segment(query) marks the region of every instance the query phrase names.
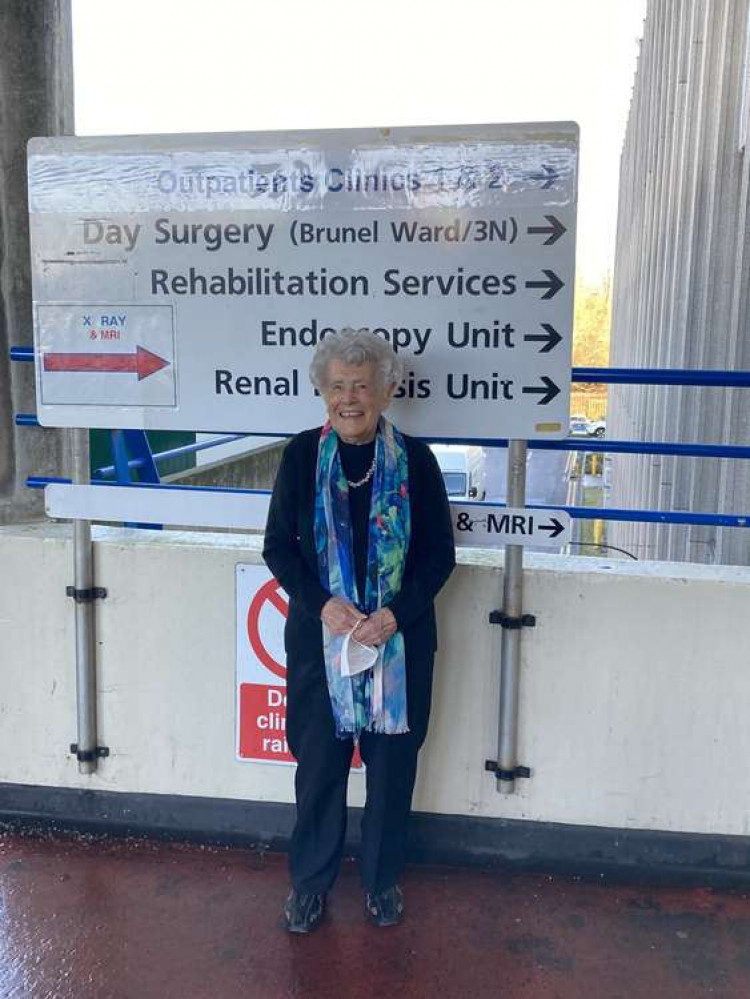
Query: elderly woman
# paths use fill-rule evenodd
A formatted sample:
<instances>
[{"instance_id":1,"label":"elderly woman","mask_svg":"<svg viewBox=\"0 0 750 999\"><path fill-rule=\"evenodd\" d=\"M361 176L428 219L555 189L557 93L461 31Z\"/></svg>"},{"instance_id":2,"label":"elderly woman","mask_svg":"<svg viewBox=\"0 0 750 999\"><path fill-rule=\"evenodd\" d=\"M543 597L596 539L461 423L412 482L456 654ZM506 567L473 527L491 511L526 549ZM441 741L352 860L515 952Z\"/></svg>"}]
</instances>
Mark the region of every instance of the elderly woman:
<instances>
[{"instance_id":1,"label":"elderly woman","mask_svg":"<svg viewBox=\"0 0 750 999\"><path fill-rule=\"evenodd\" d=\"M435 456L424 443L401 434L383 415L403 375L402 363L387 343L367 330L342 330L318 343L309 375L328 409L326 425L300 433L286 446L271 501L264 546L264 559L291 598L285 636L287 659L287 741L298 763L296 778L297 818L290 849L291 892L283 910L288 931L306 934L320 922L340 864L345 835L347 782L355 741L366 766L366 801L361 829L361 867L367 916L380 927L401 921L404 900L397 882L405 862L405 840L419 750L425 738L430 708L436 629L433 600L456 564L449 507ZM347 661L364 658L363 672L346 671Z\"/></svg>"}]
</instances>

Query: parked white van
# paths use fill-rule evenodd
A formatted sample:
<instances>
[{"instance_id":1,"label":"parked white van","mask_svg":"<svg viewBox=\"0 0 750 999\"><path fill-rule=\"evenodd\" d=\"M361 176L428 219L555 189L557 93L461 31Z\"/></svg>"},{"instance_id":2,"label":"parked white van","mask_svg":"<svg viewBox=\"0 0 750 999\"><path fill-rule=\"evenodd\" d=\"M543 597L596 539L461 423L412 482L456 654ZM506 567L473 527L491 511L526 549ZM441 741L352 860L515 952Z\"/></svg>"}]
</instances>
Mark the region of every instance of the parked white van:
<instances>
[{"instance_id":1,"label":"parked white van","mask_svg":"<svg viewBox=\"0 0 750 999\"><path fill-rule=\"evenodd\" d=\"M434 444L430 446L437 459L445 484L449 499L484 499L486 494L485 460L483 448L476 446Z\"/></svg>"}]
</instances>

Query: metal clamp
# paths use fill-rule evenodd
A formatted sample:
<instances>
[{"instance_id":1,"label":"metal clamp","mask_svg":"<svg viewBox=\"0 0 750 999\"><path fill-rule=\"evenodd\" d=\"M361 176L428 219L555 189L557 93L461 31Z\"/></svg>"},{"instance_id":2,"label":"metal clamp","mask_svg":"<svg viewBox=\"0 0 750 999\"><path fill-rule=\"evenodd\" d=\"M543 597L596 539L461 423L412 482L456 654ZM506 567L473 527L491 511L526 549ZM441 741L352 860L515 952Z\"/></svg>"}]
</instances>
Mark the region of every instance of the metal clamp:
<instances>
[{"instance_id":1,"label":"metal clamp","mask_svg":"<svg viewBox=\"0 0 750 999\"><path fill-rule=\"evenodd\" d=\"M70 745L70 752L76 756L79 762L91 762L99 758L105 758L110 755L110 751L108 747L98 746L92 750L79 750L77 742Z\"/></svg>"},{"instance_id":2,"label":"metal clamp","mask_svg":"<svg viewBox=\"0 0 750 999\"><path fill-rule=\"evenodd\" d=\"M510 630L517 630L526 627L536 627L536 615L526 614L519 617L513 617L505 615L502 611L491 611L489 617L489 622Z\"/></svg>"},{"instance_id":3,"label":"metal clamp","mask_svg":"<svg viewBox=\"0 0 750 999\"><path fill-rule=\"evenodd\" d=\"M517 766L513 769L509 770L500 768L495 760L487 760L485 763L485 770L494 773L497 780L500 781L511 782L518 778L531 778L531 768L524 766Z\"/></svg>"},{"instance_id":4,"label":"metal clamp","mask_svg":"<svg viewBox=\"0 0 750 999\"><path fill-rule=\"evenodd\" d=\"M66 586L66 595L73 598L76 603L92 602L97 599L103 599L107 597L107 588L95 587L84 589L77 589L73 586Z\"/></svg>"}]
</instances>

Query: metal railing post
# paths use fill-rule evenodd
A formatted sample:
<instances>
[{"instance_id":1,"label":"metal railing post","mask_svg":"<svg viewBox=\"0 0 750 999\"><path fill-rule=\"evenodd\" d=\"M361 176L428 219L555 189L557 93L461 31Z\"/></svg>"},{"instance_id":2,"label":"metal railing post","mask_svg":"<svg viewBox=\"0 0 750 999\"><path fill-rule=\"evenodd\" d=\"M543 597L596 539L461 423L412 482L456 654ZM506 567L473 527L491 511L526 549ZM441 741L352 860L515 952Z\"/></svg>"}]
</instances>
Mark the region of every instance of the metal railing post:
<instances>
[{"instance_id":1,"label":"metal railing post","mask_svg":"<svg viewBox=\"0 0 750 999\"><path fill-rule=\"evenodd\" d=\"M576 505L579 507L585 507L585 486L586 464L586 452L581 451L579 465L579 477L577 485L577 500ZM584 532L585 528L583 519L577 520L577 541L580 546L584 543Z\"/></svg>"},{"instance_id":2,"label":"metal railing post","mask_svg":"<svg viewBox=\"0 0 750 999\"><path fill-rule=\"evenodd\" d=\"M498 772L505 773L515 772L517 765L517 748L520 656L522 628L504 626L502 630L498 750ZM523 612L523 546L509 545L505 547L504 572L503 614L504 618L520 620ZM507 482L507 506L521 508L525 507L527 442L518 440L511 440L508 447ZM515 787L515 779L507 777L497 780L497 788L500 793L512 793Z\"/></svg>"},{"instance_id":3,"label":"metal railing post","mask_svg":"<svg viewBox=\"0 0 750 999\"><path fill-rule=\"evenodd\" d=\"M96 667L94 621L94 572L90 522L76 519L73 523L74 533L74 573L73 596L75 600L76 683L77 697L77 750L79 772L89 774L96 771L98 742L96 700ZM72 429L70 433L73 481L77 484L87 484L89 480L89 458L88 429Z\"/></svg>"}]
</instances>

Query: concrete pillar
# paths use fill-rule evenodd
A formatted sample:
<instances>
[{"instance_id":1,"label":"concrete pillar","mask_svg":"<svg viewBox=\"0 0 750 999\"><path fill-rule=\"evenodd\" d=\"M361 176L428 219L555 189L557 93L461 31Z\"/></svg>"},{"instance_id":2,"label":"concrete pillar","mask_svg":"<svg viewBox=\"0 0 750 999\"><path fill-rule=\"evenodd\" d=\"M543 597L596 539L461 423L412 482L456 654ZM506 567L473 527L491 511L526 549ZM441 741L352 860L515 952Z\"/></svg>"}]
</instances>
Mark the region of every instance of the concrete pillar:
<instances>
[{"instance_id":1,"label":"concrete pillar","mask_svg":"<svg viewBox=\"0 0 750 999\"><path fill-rule=\"evenodd\" d=\"M695 273L696 318L691 367L725 369L729 363L727 348L730 336L734 251L737 238L737 103L739 92L738 54L744 47L744 34L735 35L737 16L746 5L744 0L714 0L706 37L709 68L704 157L706 184L704 198L704 235ZM698 389L692 391L690 414L686 432L691 439L709 443L720 441L729 394L726 389ZM717 459L692 461L690 491L692 508L698 512L718 512L725 507L719 492L720 463ZM717 529L694 527L689 531L687 560L699 562L714 562L717 555Z\"/></svg>"},{"instance_id":2,"label":"concrete pillar","mask_svg":"<svg viewBox=\"0 0 750 999\"><path fill-rule=\"evenodd\" d=\"M750 267L750 169L745 140L750 121L750 46L748 28L749 0L650 0L623 155L613 318L613 361L616 366L684 368L747 369L750 352L747 335ZM750 393L744 390L650 387L614 392L609 420L614 438L716 443L746 443L750 424ZM612 506L750 514L747 465L712 459L618 458L611 498ZM616 530L617 543L640 557L745 564L750 561L750 530L640 525Z\"/></svg>"},{"instance_id":3,"label":"concrete pillar","mask_svg":"<svg viewBox=\"0 0 750 999\"><path fill-rule=\"evenodd\" d=\"M750 32L743 32L750 24L749 0L743 0L739 21L735 23L735 29L743 35L744 49L738 56L738 66L741 82L734 149L739 173L738 186L737 223L738 237L735 248L734 271L734 293L731 305L729 357L728 366L737 370L750 371L750 339L747 335L750 319L750 78ZM722 465L720 493L726 513L750 514L750 462L724 461ZM750 390L729 391L722 436L730 442L745 443L750 439ZM750 565L750 529L725 528L718 532L718 561L728 564Z\"/></svg>"},{"instance_id":4,"label":"concrete pillar","mask_svg":"<svg viewBox=\"0 0 750 999\"><path fill-rule=\"evenodd\" d=\"M659 357L664 338L664 322L662 296L667 258L667 219L671 182L669 167L673 143L675 34L678 20L672 15L667 6L663 4L654 57L656 82L655 91L655 118L653 124L654 150L653 157L654 193L651 214L650 270L645 315L645 338L643 363L644 367L659 367ZM661 457L656 455L644 456L641 488L642 506L649 509L656 509L659 503L654 496L654 480L661 476ZM646 440L659 440L658 415L663 395L658 387L648 387L645 392L643 435ZM659 557L657 544L659 527L644 525L642 557L652 559Z\"/></svg>"},{"instance_id":5,"label":"concrete pillar","mask_svg":"<svg viewBox=\"0 0 750 999\"><path fill-rule=\"evenodd\" d=\"M679 82L685 89L685 112L681 122L676 122L682 133L681 154L675 173L678 195L676 201L676 236L670 292L673 302L673 321L667 367L685 368L691 317L688 305L693 260L698 248L695 235L697 203L700 197L697 149L699 145L702 120L700 112L705 74L706 49L704 42L707 0L692 0L689 6L689 27L683 46L684 67ZM678 479L682 473L685 482L689 477L686 459L670 458L662 480L662 510L683 510L685 501L679 490ZM664 440L677 441L681 439L681 416L685 411L691 388L673 388L664 426ZM673 526L667 529L667 543L661 557L672 561L685 559L688 527Z\"/></svg>"},{"instance_id":6,"label":"concrete pillar","mask_svg":"<svg viewBox=\"0 0 750 999\"><path fill-rule=\"evenodd\" d=\"M665 77L665 96L661 128L662 142L661 183L658 228L660 238L654 294L654 307L652 325L652 341L654 345L651 360L655 368L670 367L669 356L673 333L673 301L670 294L676 240L675 203L678 193L678 179L676 165L679 161L682 132L680 125L684 87L679 83L684 70L682 56L684 49L686 7L682 7L676 17L670 19L666 31L662 59ZM672 404L671 389L657 388L653 393L653 406L647 432L650 440L659 441L666 439L664 434L666 414ZM647 502L650 509L662 509L662 484L666 467L666 459L662 456L651 456ZM664 558L666 528L654 525L650 557L660 559Z\"/></svg>"},{"instance_id":7,"label":"concrete pillar","mask_svg":"<svg viewBox=\"0 0 750 999\"><path fill-rule=\"evenodd\" d=\"M73 133L74 116L71 13L70 0L4 0L0 5L0 224L0 524L30 520L43 516L42 493L26 489L25 480L29 474L60 475L66 470L65 435L62 431L14 427L14 412L36 412L33 365L9 362L8 353L10 346L32 345L32 307L27 206L26 143L31 136Z\"/></svg>"}]
</instances>

